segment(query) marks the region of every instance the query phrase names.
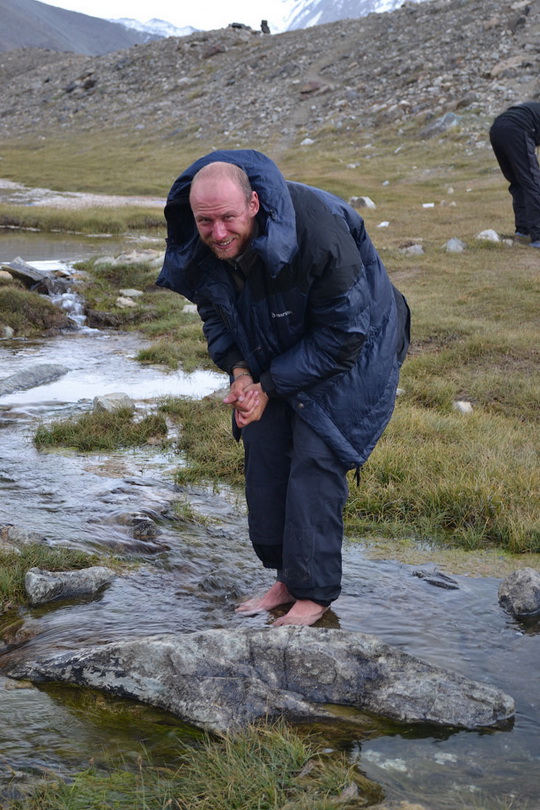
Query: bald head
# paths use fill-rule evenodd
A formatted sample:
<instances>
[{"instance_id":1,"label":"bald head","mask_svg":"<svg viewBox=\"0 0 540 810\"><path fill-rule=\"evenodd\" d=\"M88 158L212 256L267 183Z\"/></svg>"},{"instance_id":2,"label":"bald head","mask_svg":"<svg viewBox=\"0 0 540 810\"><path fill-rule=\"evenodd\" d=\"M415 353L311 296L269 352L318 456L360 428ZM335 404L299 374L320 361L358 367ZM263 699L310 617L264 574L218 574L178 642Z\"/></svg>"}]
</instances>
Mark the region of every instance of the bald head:
<instances>
[{"instance_id":1,"label":"bald head","mask_svg":"<svg viewBox=\"0 0 540 810\"><path fill-rule=\"evenodd\" d=\"M191 186L189 201L200 238L214 253L218 258L228 260L237 258L244 250L253 236L256 215L259 209L258 194L252 190L246 173L235 165L223 162L215 162L203 167L194 177Z\"/></svg>"},{"instance_id":2,"label":"bald head","mask_svg":"<svg viewBox=\"0 0 540 810\"><path fill-rule=\"evenodd\" d=\"M197 185L201 183L215 183L221 180L228 180L235 184L242 192L246 200L246 204L250 202L253 191L248 177L245 171L238 166L230 163L216 161L205 166L196 173L192 181L190 195L190 203L193 194L197 189Z\"/></svg>"}]
</instances>

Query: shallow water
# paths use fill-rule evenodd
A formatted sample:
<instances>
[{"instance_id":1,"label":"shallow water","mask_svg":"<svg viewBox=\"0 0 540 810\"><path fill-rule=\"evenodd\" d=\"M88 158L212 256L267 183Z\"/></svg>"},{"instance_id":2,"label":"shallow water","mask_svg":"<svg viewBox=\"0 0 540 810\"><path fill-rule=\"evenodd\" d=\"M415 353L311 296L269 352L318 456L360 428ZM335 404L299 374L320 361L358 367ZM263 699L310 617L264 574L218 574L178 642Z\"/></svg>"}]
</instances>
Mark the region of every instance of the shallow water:
<instances>
[{"instance_id":1,"label":"shallow water","mask_svg":"<svg viewBox=\"0 0 540 810\"><path fill-rule=\"evenodd\" d=\"M60 259L65 262L74 262L81 261L91 256L108 255L117 255L127 248L133 250L133 244L140 244L140 237L133 237L132 241L125 237L105 235L61 234L34 232L20 229L0 228L0 262L9 262L19 256L31 264L34 260L44 261ZM145 241L144 247L154 247L158 250L164 249L165 244L163 239L152 239Z\"/></svg>"},{"instance_id":2,"label":"shallow water","mask_svg":"<svg viewBox=\"0 0 540 810\"><path fill-rule=\"evenodd\" d=\"M203 628L266 626L268 617L240 618L233 610L239 597L269 585L269 574L261 570L250 552L243 500L225 490L180 489L174 485L174 471L182 462L176 452L149 448L112 454L38 453L31 442L37 423L89 409L95 394L122 390L134 398L140 411L154 408L160 397L168 394L202 396L224 383L224 375L204 373L186 375L138 365L133 358L143 342L135 335L87 331L37 341L0 341L0 378L28 365L49 362L66 364L70 371L57 382L0 398L0 522L39 532L54 543L110 550L143 563L132 575L119 577L95 599L64 602L24 611L6 618L4 636L10 642L28 638L27 645L70 649L91 643L164 632L189 632ZM349 749L363 771L384 786L388 799L406 799L431 809L511 806L515 810L540 808L540 691L539 687L540 631L538 624L524 627L506 615L497 602L498 577L452 575L459 587L448 591L414 575L416 570L433 571L438 566L437 553L425 553L421 565L403 564L396 559L374 560L361 543L345 544L343 594L323 620L325 626L370 633L425 660L497 687L515 697L517 709L515 721L509 730L479 733L404 727L370 739L357 739L351 731ZM166 759L177 734L186 735L185 727L169 715L125 701L129 722L116 720L107 698L91 699L72 689L14 684L0 677L0 784L23 780L46 769L65 775L87 766L90 759L121 753L129 760L140 752L140 741ZM150 544L142 544L134 529L134 518L143 515L155 521L159 531ZM192 522L170 509L172 501L184 501L207 521Z\"/></svg>"}]
</instances>

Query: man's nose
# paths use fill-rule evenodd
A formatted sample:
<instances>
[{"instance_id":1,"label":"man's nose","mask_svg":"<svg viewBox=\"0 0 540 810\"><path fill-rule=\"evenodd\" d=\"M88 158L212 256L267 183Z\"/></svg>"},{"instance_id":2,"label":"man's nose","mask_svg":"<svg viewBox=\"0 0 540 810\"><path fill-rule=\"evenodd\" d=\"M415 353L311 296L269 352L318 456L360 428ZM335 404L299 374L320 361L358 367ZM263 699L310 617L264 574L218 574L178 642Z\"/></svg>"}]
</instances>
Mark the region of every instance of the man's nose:
<instances>
[{"instance_id":1,"label":"man's nose","mask_svg":"<svg viewBox=\"0 0 540 810\"><path fill-rule=\"evenodd\" d=\"M226 237L227 233L225 225L222 221L215 221L213 227L212 235L215 240L220 240Z\"/></svg>"}]
</instances>

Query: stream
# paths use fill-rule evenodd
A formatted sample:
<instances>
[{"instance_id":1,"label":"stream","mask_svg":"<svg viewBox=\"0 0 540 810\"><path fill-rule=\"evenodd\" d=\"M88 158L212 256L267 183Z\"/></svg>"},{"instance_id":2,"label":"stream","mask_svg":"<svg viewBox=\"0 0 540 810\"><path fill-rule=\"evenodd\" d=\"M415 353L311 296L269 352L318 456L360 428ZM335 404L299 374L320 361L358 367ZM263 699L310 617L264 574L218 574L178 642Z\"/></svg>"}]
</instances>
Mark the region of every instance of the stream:
<instances>
[{"instance_id":1,"label":"stream","mask_svg":"<svg viewBox=\"0 0 540 810\"><path fill-rule=\"evenodd\" d=\"M267 616L248 618L234 614L236 600L270 585L271 575L260 568L250 549L243 498L227 489L180 488L173 479L183 460L174 448L147 447L111 453L37 452L31 439L39 424L90 410L95 395L121 391L135 399L139 413L153 410L161 397L182 395L199 398L227 384L225 374L169 372L136 363L135 356L146 342L137 334L88 329L81 318L78 332L34 340L0 340L0 379L33 364L62 363L70 371L56 382L0 397L0 525L11 524L46 537L49 543L111 552L137 564L130 575L116 579L94 599L71 600L22 610L0 620L3 636L22 633L35 648L75 648L95 643L166 632L190 632L206 628L265 627ZM344 548L343 594L321 621L326 626L370 633L425 660L502 689L516 699L516 721L507 730L475 732L393 726L365 739L347 738L349 754L367 776L383 785L387 800L417 802L428 810L467 808L540 810L540 624L520 624L501 609L496 595L501 578L477 572L474 555L463 553L459 573L446 570L458 586L452 589L438 587L417 573L444 571L437 549L419 548L419 563L401 562L388 547L387 559L376 559L366 543L347 541ZM141 746L164 762L172 760L176 738L193 736L193 730L165 712L72 687L11 682L0 676L0 799L16 786L48 772L66 778L94 762L135 761ZM53 269L99 253L120 252L126 245L90 239L11 233L0 236L0 261L10 261L17 255L41 269ZM136 529L145 518L158 528L151 542L141 542Z\"/></svg>"}]
</instances>

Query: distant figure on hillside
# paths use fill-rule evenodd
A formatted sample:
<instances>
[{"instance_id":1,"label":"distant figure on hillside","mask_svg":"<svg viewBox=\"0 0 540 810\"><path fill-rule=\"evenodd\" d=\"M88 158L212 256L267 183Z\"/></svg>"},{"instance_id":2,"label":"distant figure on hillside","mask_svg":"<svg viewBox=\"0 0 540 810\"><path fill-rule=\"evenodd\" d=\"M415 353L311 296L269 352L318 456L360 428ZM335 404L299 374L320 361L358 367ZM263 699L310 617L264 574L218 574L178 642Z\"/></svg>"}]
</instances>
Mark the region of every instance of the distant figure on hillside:
<instances>
[{"instance_id":1,"label":"distant figure on hillside","mask_svg":"<svg viewBox=\"0 0 540 810\"><path fill-rule=\"evenodd\" d=\"M540 169L536 152L536 148L540 145L540 102L527 101L510 107L495 119L489 133L492 147L504 177L510 182L509 191L512 197L515 222L515 231L517 236L530 237L530 247L540 248Z\"/></svg>"},{"instance_id":2,"label":"distant figure on hillside","mask_svg":"<svg viewBox=\"0 0 540 810\"><path fill-rule=\"evenodd\" d=\"M163 269L157 283L175 290L197 304L211 358L230 377L230 391L222 402L232 408L233 436L243 440L250 540L264 567L277 570L277 580L266 593L241 604L237 612L247 616L291 604L289 612L275 621L274 625L314 625L341 593L342 511L348 494L346 472L363 465L389 420L393 410L400 367L409 342L409 312L404 298L393 286L357 212L336 196L306 185L286 181L273 160L254 150L215 151L193 163L176 181L169 194L165 210L168 226L168 242Z\"/></svg>"}]
</instances>

